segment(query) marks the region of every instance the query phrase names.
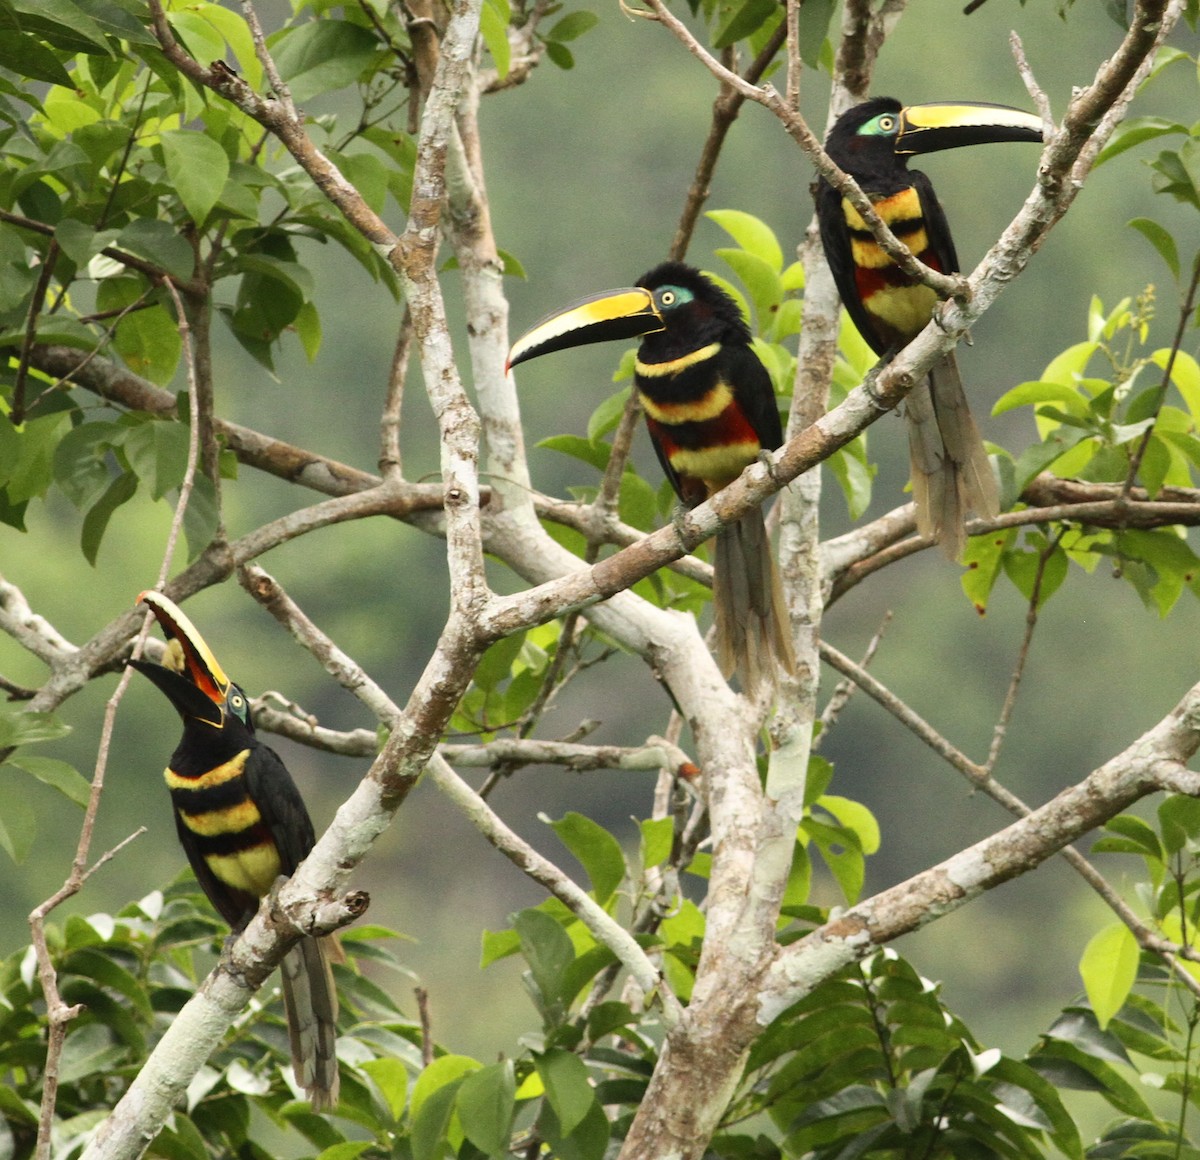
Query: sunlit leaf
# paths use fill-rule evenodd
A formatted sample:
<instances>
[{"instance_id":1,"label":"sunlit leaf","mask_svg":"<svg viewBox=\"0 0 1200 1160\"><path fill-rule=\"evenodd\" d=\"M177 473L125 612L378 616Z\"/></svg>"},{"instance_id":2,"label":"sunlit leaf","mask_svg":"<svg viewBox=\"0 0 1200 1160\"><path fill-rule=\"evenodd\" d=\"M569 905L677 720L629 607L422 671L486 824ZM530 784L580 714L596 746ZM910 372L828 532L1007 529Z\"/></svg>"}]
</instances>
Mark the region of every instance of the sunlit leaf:
<instances>
[{"instance_id":1,"label":"sunlit leaf","mask_svg":"<svg viewBox=\"0 0 1200 1160\"><path fill-rule=\"evenodd\" d=\"M1098 931L1089 941L1080 960L1079 969L1091 1006L1102 1029L1107 1027L1108 1023L1121 1008L1136 979L1140 951L1136 940L1124 923L1113 923Z\"/></svg>"}]
</instances>

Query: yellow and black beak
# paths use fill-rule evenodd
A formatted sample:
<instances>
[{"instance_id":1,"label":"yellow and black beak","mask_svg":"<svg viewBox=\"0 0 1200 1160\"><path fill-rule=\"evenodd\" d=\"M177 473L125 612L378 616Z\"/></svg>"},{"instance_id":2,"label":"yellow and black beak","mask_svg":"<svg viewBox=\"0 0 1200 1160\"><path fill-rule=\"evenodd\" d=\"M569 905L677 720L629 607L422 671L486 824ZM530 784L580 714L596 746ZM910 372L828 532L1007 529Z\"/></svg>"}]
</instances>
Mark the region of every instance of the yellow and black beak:
<instances>
[{"instance_id":1,"label":"yellow and black beak","mask_svg":"<svg viewBox=\"0 0 1200 1160\"><path fill-rule=\"evenodd\" d=\"M511 347L506 365L507 370L520 363L550 352L592 343L633 338L665 329L665 324L651 291L635 287L607 291L592 295L546 317L523 334Z\"/></svg>"},{"instance_id":2,"label":"yellow and black beak","mask_svg":"<svg viewBox=\"0 0 1200 1160\"><path fill-rule=\"evenodd\" d=\"M189 619L177 605L156 590L146 590L139 595L138 602L147 606L157 619L167 639L167 646L163 665L141 660L129 662L132 666L149 678L170 700L185 720L193 719L221 728L225 722L226 700L232 684L201 635Z\"/></svg>"},{"instance_id":3,"label":"yellow and black beak","mask_svg":"<svg viewBox=\"0 0 1200 1160\"><path fill-rule=\"evenodd\" d=\"M895 145L895 153L905 155L933 152L968 145L1012 141L1043 141L1043 123L1041 117L1013 107L986 103L937 102L904 107L900 113L900 125Z\"/></svg>"}]
</instances>

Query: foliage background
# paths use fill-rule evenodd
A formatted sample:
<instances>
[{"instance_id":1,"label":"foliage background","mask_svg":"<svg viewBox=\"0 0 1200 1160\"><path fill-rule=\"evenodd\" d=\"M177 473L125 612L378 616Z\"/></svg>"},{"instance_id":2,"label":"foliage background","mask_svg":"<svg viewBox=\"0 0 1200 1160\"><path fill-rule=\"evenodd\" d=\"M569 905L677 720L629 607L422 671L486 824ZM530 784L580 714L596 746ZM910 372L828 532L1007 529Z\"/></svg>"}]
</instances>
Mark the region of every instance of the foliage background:
<instances>
[{"instance_id":1,"label":"foliage background","mask_svg":"<svg viewBox=\"0 0 1200 1160\"><path fill-rule=\"evenodd\" d=\"M514 332L575 295L630 282L665 252L708 120L715 85L660 28L628 20L614 5L594 5L600 24L578 43L572 72L543 68L530 86L488 98L483 116L490 191L499 243L523 262L529 281L509 281ZM1200 615L1188 593L1167 623L1102 571L1058 595L1046 608L1000 774L1035 804L1098 763L1154 719L1193 682ZM401 953L430 989L437 1038L483 1059L512 1037L511 1010L489 998L513 987L518 965L510 960L478 973L478 930L503 926L508 913L541 897L427 786L420 787L361 876L373 899L371 917L415 938ZM925 552L832 608L823 634L856 656L889 608L896 614L873 671L973 753L982 753L1009 674L1024 603L1002 588L982 620L961 594L956 569ZM333 247L312 247L327 342L311 366L291 340L279 354L277 383L230 341L218 347L219 406L228 417L371 470L377 455L375 425L399 307ZM1080 339L1092 294L1109 306L1165 275L1159 258L1124 222L1149 211L1149 178L1131 179L1132 165L1100 169L1019 284L987 317L961 362L980 417L1008 386L1037 376L1052 354ZM928 928L901 948L928 974L946 980L946 998L985 1040L1019 1051L1013 1035L1044 1024L1078 986L1075 964L1099 907L1064 868L1049 867ZM336 528L272 553L267 565L337 641L394 691L410 688L444 613L442 545L410 529L379 520ZM875 89L912 101L961 97L1027 104L1006 43L1015 25L1056 108L1117 38L1115 25L1086 5L1062 21L1050 5L992 0L968 19L947 5L915 5L884 52ZM867 891L899 879L997 826L995 807L969 792L879 710L861 698L848 709L824 752L837 763L835 791L866 802L880 818L886 844L869 865ZM45 615L76 642L116 615L152 580L169 513L139 496L115 517L94 570L78 554L79 514L57 497L31 509L29 537L0 526L0 562L21 589L43 595ZM73 911L113 910L182 868L159 772L175 738L154 692L135 687L122 707L95 849L107 848L143 822L150 831L68 905ZM276 687L335 727L363 726L363 716L235 585L223 585L188 604L230 672L253 693ZM810 168L763 109L746 108L714 184L710 207L736 206L767 220L790 248L811 218ZM551 852L560 847L538 817L577 809L628 837L652 790L647 775L524 770L493 799L516 830ZM965 263L974 261L1015 210L1032 177L1033 152L1011 145L928 159ZM616 352L597 347L521 374L528 442L554 432L580 430L609 387ZM0 899L0 947L26 942L25 914L63 880L79 820L55 793L20 783L38 820L37 844ZM563 700L550 722L565 735L584 717L605 721L593 739L658 728L668 709L613 672L641 667L618 656ZM278 742L319 823L327 818L364 767ZM246 472L225 494L231 533L286 509L286 485ZM88 770L110 681L76 695L66 711L75 731L52 751ZM900 429L888 418L871 431L872 452L882 460L873 513L894 505L907 472ZM437 468L434 426L415 388L406 414L409 475ZM1139 101L1140 113L1175 112L1194 90L1168 70ZM531 469L543 490L559 493L576 479L572 460L535 450ZM1016 449L1034 438L1028 411L982 421L985 436ZM36 664L0 638L0 668L14 680L37 683ZM706 224L690 255L706 267L724 235ZM802 110L819 126L823 80L809 72ZM845 527L844 500L826 489L825 534ZM1175 305L1165 284L1153 346L1166 344ZM376 631L399 586L410 615ZM1158 198L1152 211L1170 224L1172 207ZM469 986L473 1012L454 1005Z\"/></svg>"}]
</instances>

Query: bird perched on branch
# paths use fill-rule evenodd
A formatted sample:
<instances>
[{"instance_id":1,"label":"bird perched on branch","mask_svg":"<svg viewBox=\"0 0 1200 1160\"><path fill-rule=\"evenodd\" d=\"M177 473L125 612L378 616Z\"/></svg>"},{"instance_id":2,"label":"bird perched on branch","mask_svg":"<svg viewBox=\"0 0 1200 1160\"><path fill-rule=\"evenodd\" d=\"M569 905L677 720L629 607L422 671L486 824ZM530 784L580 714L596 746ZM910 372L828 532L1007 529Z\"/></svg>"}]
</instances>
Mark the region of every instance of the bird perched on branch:
<instances>
[{"instance_id":1,"label":"bird perched on branch","mask_svg":"<svg viewBox=\"0 0 1200 1160\"><path fill-rule=\"evenodd\" d=\"M593 342L640 337L634 379L656 454L679 499L691 509L736 479L765 450L776 450L783 441L780 420L770 376L752 348L749 329L732 297L698 270L680 262L666 262L652 269L632 287L595 294L545 318L517 340L509 354L508 367L550 352ZM714 557L714 601L718 661L727 677L736 670L748 694L774 681L778 665L794 671L794 657L781 587L760 508L717 532Z\"/></svg>"},{"instance_id":2,"label":"bird perched on branch","mask_svg":"<svg viewBox=\"0 0 1200 1160\"><path fill-rule=\"evenodd\" d=\"M936 103L903 107L892 98L877 98L850 109L834 123L825 146L828 156L858 183L880 217L922 263L945 274L958 272L959 264L945 215L924 172L907 169L908 156L979 143L1042 140L1042 119L1018 109L992 104ZM944 355L906 399L912 480L920 533L940 542L948 557L960 559L965 540L965 519L971 509L981 516L998 515L997 482L967 401L953 350ZM823 176L816 189L816 211L825 254L846 310L875 354L888 359L925 329L938 303L937 292L902 271L880 246L862 216Z\"/></svg>"},{"instance_id":3,"label":"bird perched on branch","mask_svg":"<svg viewBox=\"0 0 1200 1160\"><path fill-rule=\"evenodd\" d=\"M244 692L227 677L198 631L174 603L156 591L144 591L139 598L157 618L168 641L164 665L141 660L129 662L167 696L183 719L184 733L164 773L173 803L177 834L201 888L219 913L237 933L246 926L280 875L291 876L315 843L314 829L299 792L278 754L257 739ZM335 1051L338 1002L329 957L341 958L340 946L331 938L304 937L290 948L280 964L294 1075L317 1111L333 1108L338 1101L339 1073Z\"/></svg>"}]
</instances>

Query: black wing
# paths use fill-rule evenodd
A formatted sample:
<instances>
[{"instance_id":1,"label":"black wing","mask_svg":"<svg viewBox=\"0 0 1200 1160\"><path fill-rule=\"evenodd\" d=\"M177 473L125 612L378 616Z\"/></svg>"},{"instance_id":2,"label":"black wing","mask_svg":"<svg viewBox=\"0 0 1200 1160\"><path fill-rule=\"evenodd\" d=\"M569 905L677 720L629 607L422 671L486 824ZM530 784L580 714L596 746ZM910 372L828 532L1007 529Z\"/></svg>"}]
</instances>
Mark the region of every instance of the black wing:
<instances>
[{"instance_id":1,"label":"black wing","mask_svg":"<svg viewBox=\"0 0 1200 1160\"><path fill-rule=\"evenodd\" d=\"M762 447L767 450L776 450L783 443L783 432L773 384L768 371L750 346L739 344L724 345L721 352L721 376L733 387L735 400L754 430Z\"/></svg>"},{"instance_id":2,"label":"black wing","mask_svg":"<svg viewBox=\"0 0 1200 1160\"><path fill-rule=\"evenodd\" d=\"M909 171L909 176L918 193L929 248L943 273L957 273L960 267L947 219L930 181L922 171ZM921 259L930 264L927 257Z\"/></svg>"},{"instance_id":3,"label":"black wing","mask_svg":"<svg viewBox=\"0 0 1200 1160\"><path fill-rule=\"evenodd\" d=\"M816 199L816 211L823 250L843 304L862 337L877 355L884 355L890 348L890 342L876 331L874 321L862 302L856 281L850 231L844 213L842 195L830 184L822 178L819 183Z\"/></svg>"},{"instance_id":4,"label":"black wing","mask_svg":"<svg viewBox=\"0 0 1200 1160\"><path fill-rule=\"evenodd\" d=\"M288 770L277 754L266 745L257 744L247 759L245 770L248 791L275 842L281 865L281 873L290 876L309 853L315 842L314 829L303 800Z\"/></svg>"}]
</instances>

